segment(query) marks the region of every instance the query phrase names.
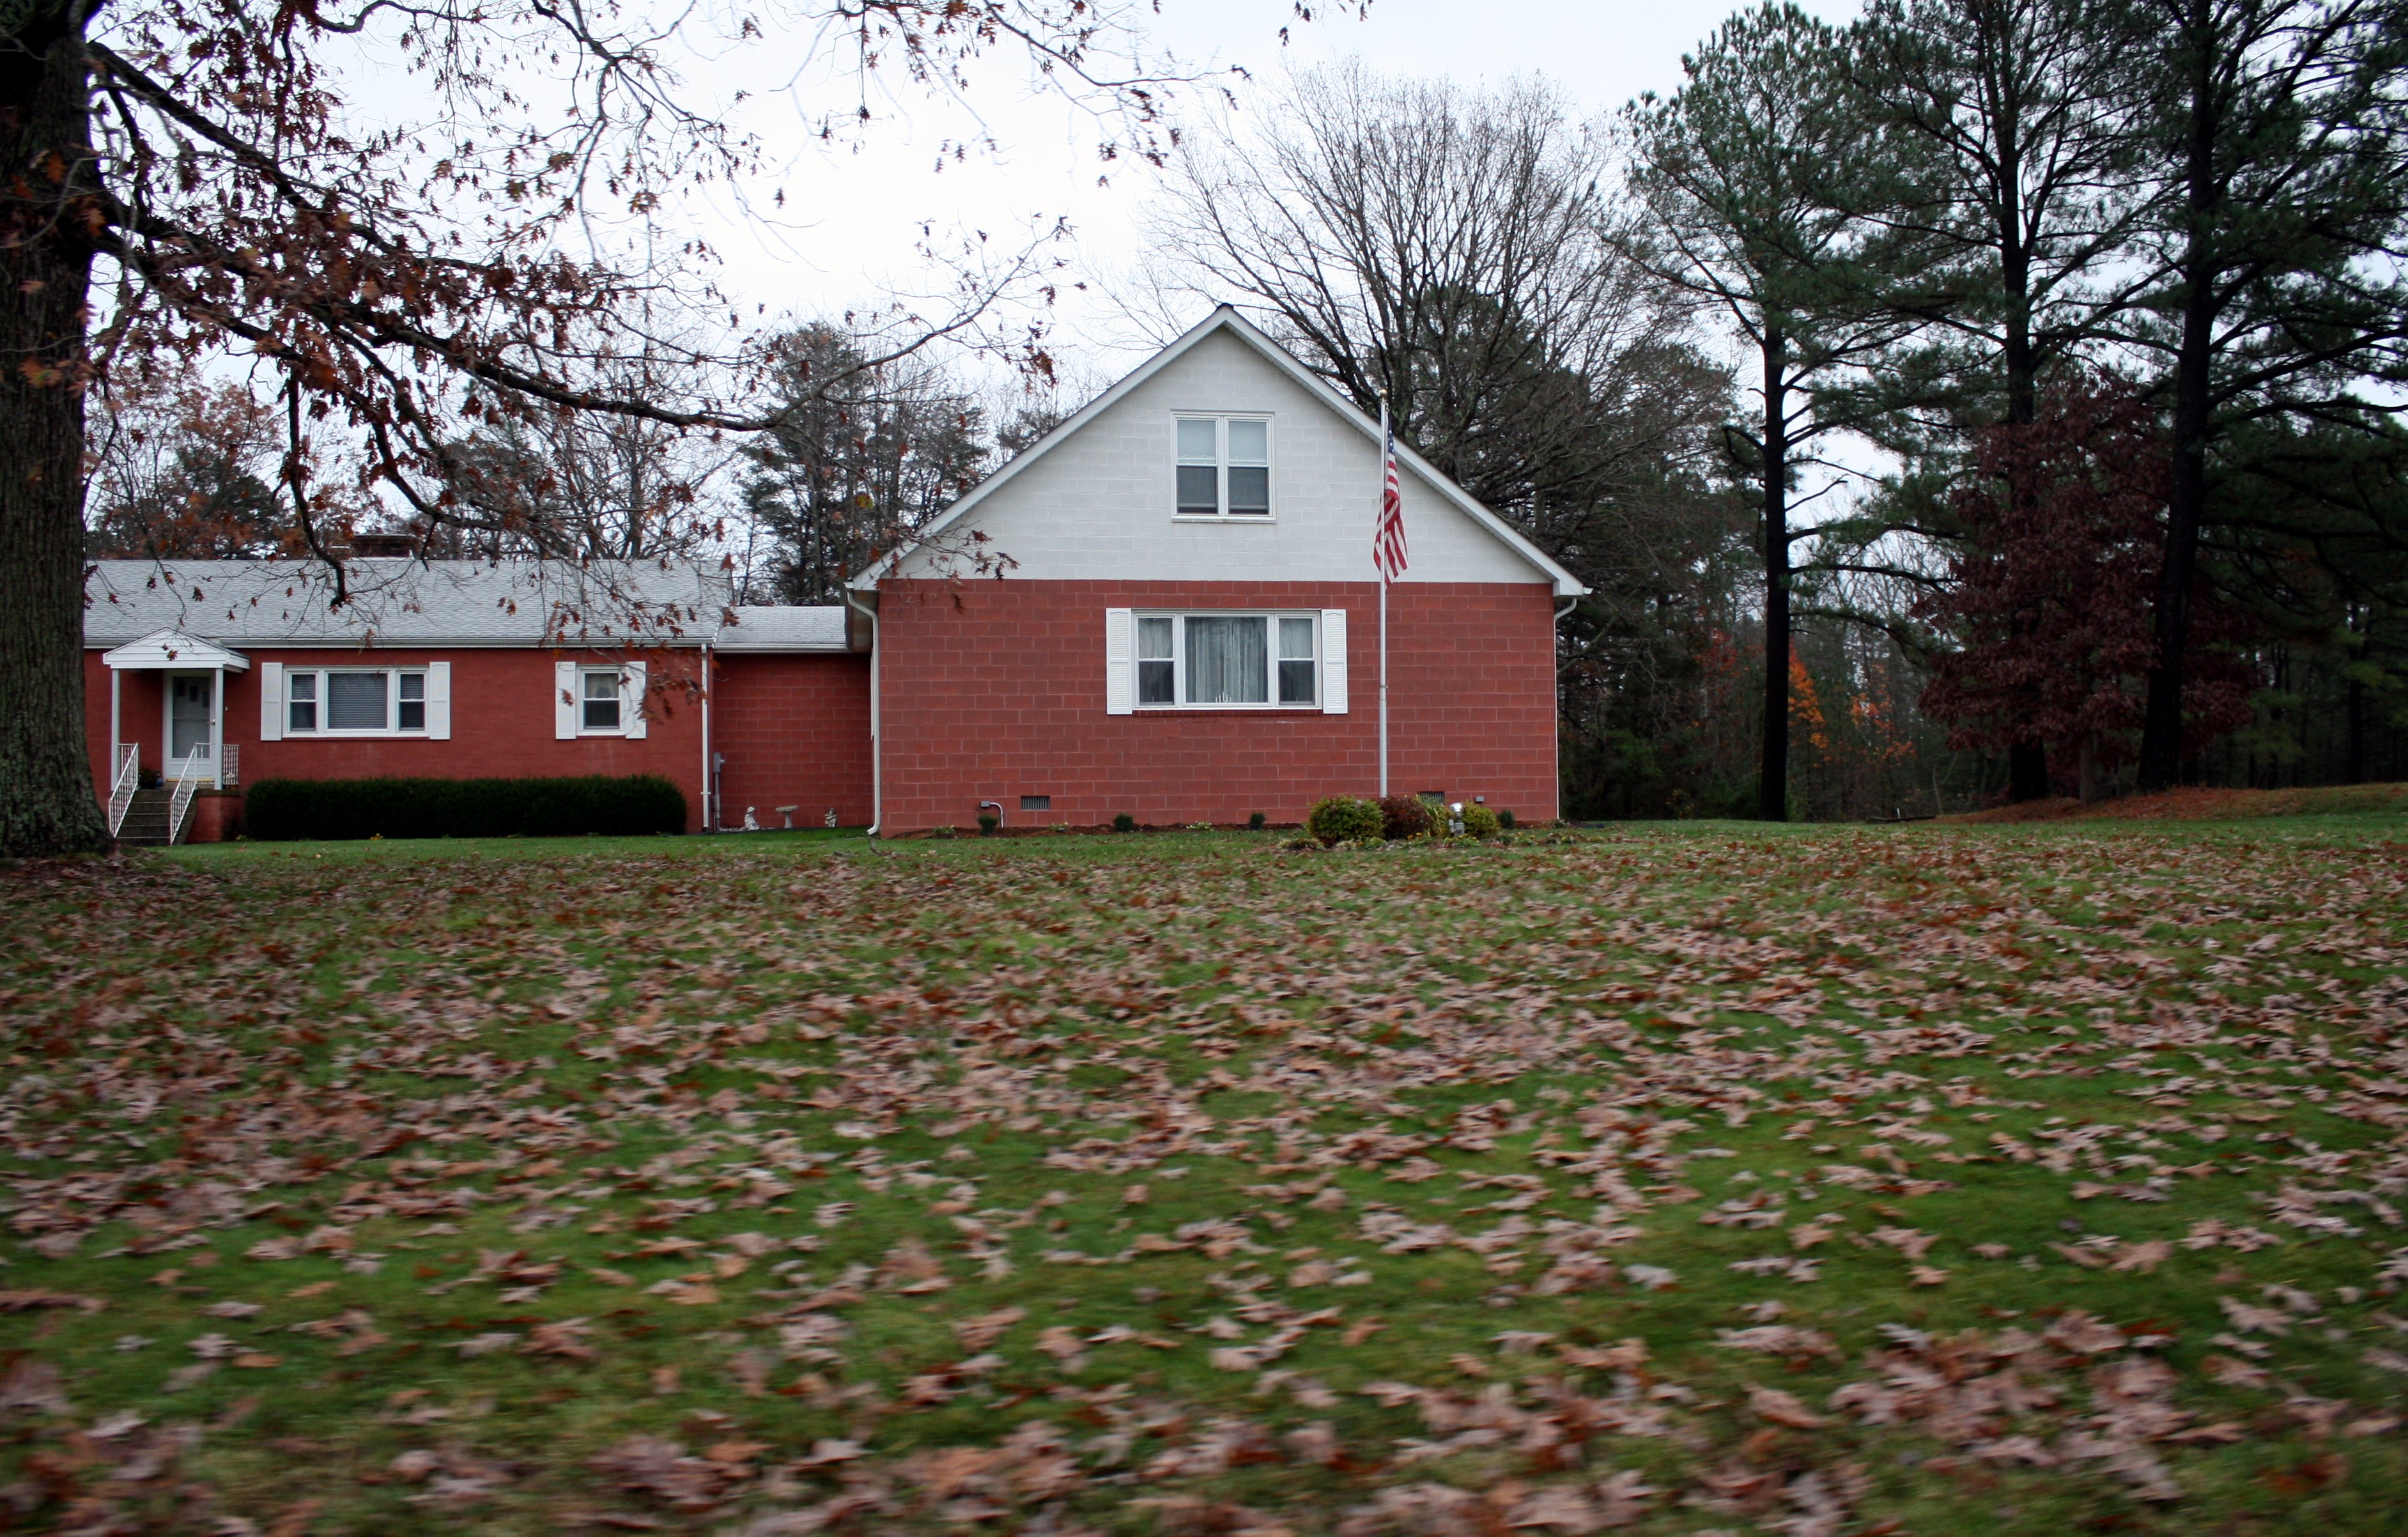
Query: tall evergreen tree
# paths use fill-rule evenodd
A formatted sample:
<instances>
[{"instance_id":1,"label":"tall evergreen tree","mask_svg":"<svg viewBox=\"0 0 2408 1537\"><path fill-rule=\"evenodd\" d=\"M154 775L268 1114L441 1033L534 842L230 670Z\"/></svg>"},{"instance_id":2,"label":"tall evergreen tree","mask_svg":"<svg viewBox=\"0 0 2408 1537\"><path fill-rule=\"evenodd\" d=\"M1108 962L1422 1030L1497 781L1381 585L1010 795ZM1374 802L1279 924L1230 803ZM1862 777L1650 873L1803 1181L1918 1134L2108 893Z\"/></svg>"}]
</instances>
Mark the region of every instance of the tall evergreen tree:
<instances>
[{"instance_id":1,"label":"tall evergreen tree","mask_svg":"<svg viewBox=\"0 0 2408 1537\"><path fill-rule=\"evenodd\" d=\"M1899 313L1900 284L1883 284L1881 275L1911 272L1927 254L1912 241L1882 237L1857 213L1863 187L1855 180L1874 148L1861 96L1849 83L1838 35L1793 5L1770 6L1736 16L1683 62L1688 79L1670 98L1641 97L1627 114L1634 153L1630 186L1647 212L1628 248L1735 329L1756 359L1757 424L1727 428L1736 470L1754 489L1764 564L1765 657L1759 816L1775 821L1786 818L1793 546L1816 531L1790 526L1790 494L1821 438L1861 423L1843 388L1851 374L1892 347L1918 323ZM1886 286L1891 304L1871 302Z\"/></svg>"},{"instance_id":2,"label":"tall evergreen tree","mask_svg":"<svg viewBox=\"0 0 2408 1537\"><path fill-rule=\"evenodd\" d=\"M2136 106L2160 176L2148 242L2162 273L2145 323L2129 329L2128 340L2159 359L2171 401L2172 450L2164 552L2154 592L2154 645L2139 773L2144 790L2171 786L2182 772L2185 683L2200 544L2222 482L2234 471L2233 433L2246 423L2286 422L2369 431L2388 412L2388 400L2369 383L2408 381L2408 0L2145 0L2157 29L2149 92Z\"/></svg>"},{"instance_id":3,"label":"tall evergreen tree","mask_svg":"<svg viewBox=\"0 0 2408 1537\"><path fill-rule=\"evenodd\" d=\"M840 601L845 579L915 533L981 476L988 460L983 409L939 374L914 359L876 362L852 335L838 327L812 323L785 337L778 349L780 389L788 403L777 424L750 444L742 495L747 512L775 544L768 587L779 602L824 605Z\"/></svg>"},{"instance_id":4,"label":"tall evergreen tree","mask_svg":"<svg viewBox=\"0 0 2408 1537\"><path fill-rule=\"evenodd\" d=\"M1924 444L1944 467L1961 467L1970 434L1998 423L2014 429L2034 423L2042 379L2093 339L2139 291L2125 259L2143 205L2129 99L2146 58L2131 46L2136 29L2127 0L1875 0L1849 35L1851 77L1892 142L1875 169L1886 191L1874 211L1922 237L1944 266L1944 303L1931 304L1928 280L1911 296L1934 321L1920 359L1889 374L1902 413L1937 427L1940 440ZM2043 738L2006 733L2012 798L2037 798L2050 793ZM2002 616L2028 628L2038 616Z\"/></svg>"}]
</instances>

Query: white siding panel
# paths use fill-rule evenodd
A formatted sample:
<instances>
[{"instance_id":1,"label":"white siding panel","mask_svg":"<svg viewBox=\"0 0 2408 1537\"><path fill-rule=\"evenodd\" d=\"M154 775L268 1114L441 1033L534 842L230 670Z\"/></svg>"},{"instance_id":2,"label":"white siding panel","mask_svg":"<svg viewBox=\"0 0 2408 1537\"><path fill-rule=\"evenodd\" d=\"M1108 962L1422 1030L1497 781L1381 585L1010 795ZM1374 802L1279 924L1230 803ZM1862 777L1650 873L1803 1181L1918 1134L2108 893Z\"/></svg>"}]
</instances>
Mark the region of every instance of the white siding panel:
<instances>
[{"instance_id":1,"label":"white siding panel","mask_svg":"<svg viewBox=\"0 0 2408 1537\"><path fill-rule=\"evenodd\" d=\"M1380 460L1377 445L1233 335L1209 336L988 497L968 517L1015 565L1010 580L1373 582L1370 537L1379 501ZM1260 524L1174 520L1175 414L1182 411L1272 413L1274 519ZM1411 560L1405 582L1539 582L1548 579L1409 469L1401 486ZM923 550L905 561L901 576L942 575L944 556Z\"/></svg>"}]
</instances>

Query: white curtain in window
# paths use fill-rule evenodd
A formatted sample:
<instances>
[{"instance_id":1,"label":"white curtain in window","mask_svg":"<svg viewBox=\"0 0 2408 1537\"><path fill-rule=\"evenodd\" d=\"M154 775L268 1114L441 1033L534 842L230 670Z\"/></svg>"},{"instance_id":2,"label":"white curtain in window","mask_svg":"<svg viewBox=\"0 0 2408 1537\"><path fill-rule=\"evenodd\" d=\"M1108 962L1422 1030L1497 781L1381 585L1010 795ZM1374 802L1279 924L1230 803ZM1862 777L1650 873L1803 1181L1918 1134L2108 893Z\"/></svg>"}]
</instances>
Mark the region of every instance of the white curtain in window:
<instances>
[{"instance_id":1,"label":"white curtain in window","mask_svg":"<svg viewBox=\"0 0 2408 1537\"><path fill-rule=\"evenodd\" d=\"M1259 617L1191 617L1186 620L1187 703L1194 704L1268 704L1268 650L1265 620Z\"/></svg>"}]
</instances>

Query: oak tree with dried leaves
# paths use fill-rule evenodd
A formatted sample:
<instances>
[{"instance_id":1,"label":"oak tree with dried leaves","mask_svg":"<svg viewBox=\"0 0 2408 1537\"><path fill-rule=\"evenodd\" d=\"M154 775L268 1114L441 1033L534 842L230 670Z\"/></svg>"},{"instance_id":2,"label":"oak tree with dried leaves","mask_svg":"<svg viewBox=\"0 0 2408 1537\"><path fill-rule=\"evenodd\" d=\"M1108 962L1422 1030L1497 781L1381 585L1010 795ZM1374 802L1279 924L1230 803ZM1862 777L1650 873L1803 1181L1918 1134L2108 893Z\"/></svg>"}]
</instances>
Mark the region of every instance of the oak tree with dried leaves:
<instances>
[{"instance_id":1,"label":"oak tree with dried leaves","mask_svg":"<svg viewBox=\"0 0 2408 1537\"><path fill-rule=\"evenodd\" d=\"M744 16L664 15L619 4L450 0L8 0L0 14L0 856L98 848L108 842L85 759L80 661L86 397L154 362L245 352L271 376L285 433L280 495L306 548L328 555L321 521L337 491L308 477L312 438L355 439L379 496L437 525L455 519L450 447L476 424L596 410L686 429L755 430L775 421L746 352L727 350L706 395L678 400L614 392L610 362L662 341L649 317L712 307L706 244L672 225L676 195L700 182L740 185L759 165L759 146L677 76L681 51L705 44L837 56L864 88L812 129L831 136L868 125L871 75L894 76L942 96L964 91L980 57L1015 58L1102 117L1105 155L1157 155L1156 112L1170 79L1138 57L1130 8L1079 0L807 0ZM968 329L1046 259L1036 247L969 261L948 311L897 326L896 351ZM539 550L553 542L533 525L510 531Z\"/></svg>"}]
</instances>

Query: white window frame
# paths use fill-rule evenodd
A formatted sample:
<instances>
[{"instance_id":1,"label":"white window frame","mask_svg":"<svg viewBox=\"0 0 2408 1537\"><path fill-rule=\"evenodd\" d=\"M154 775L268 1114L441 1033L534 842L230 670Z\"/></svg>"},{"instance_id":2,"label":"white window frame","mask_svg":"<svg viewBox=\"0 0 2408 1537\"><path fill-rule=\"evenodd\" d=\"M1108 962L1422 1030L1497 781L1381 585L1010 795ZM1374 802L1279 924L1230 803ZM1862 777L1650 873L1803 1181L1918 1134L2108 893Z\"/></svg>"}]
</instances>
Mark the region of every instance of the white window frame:
<instances>
[{"instance_id":1,"label":"white window frame","mask_svg":"<svg viewBox=\"0 0 2408 1537\"><path fill-rule=\"evenodd\" d=\"M430 675L435 668L423 665L404 667L283 667L280 680L281 728L276 740L339 740L395 738L434 739L437 735L432 728L437 717L437 684ZM333 675L382 673L386 679L384 717L387 724L380 728L339 728L330 725L331 689L327 680ZM422 725L411 727L400 726L401 679L407 675L420 680L422 712ZM293 725L294 684L298 678L311 679L315 724L308 728Z\"/></svg>"},{"instance_id":2,"label":"white window frame","mask_svg":"<svg viewBox=\"0 0 2408 1537\"><path fill-rule=\"evenodd\" d=\"M1276 493L1276 435L1270 412L1219 412L1181 410L1173 412L1172 443L1171 510L1175 522L1256 524L1275 523L1278 511ZM1192 463L1182 456L1178 444L1180 424L1192 421L1214 424L1216 510L1209 513L1182 510L1178 488L1178 467ZM1266 471L1265 510L1260 512L1231 512L1229 503L1230 469L1229 424L1233 422L1261 423L1265 433L1264 461L1261 467Z\"/></svg>"},{"instance_id":3,"label":"white window frame","mask_svg":"<svg viewBox=\"0 0 2408 1537\"><path fill-rule=\"evenodd\" d=\"M629 717L626 671L619 666L597 667L582 665L578 671L576 700L578 733L580 737L625 737ZM588 705L601 700L590 690L591 680L605 677L610 680L609 694L617 707L618 720L609 726L596 726L588 724Z\"/></svg>"},{"instance_id":4,"label":"white window frame","mask_svg":"<svg viewBox=\"0 0 2408 1537\"><path fill-rule=\"evenodd\" d=\"M1283 711L1307 713L1326 712L1328 675L1324 610L1138 610L1132 611L1130 698L1137 712L1216 711ZM1266 622L1266 699L1260 702L1191 702L1187 699L1186 620L1193 619L1254 619ZM1303 660L1281 657L1278 620L1299 619L1311 622L1312 638L1313 697L1310 701L1283 702L1279 699L1279 665L1283 660ZM1173 702L1150 702L1143 700L1145 670L1149 661L1158 664L1163 659L1143 657L1144 621L1168 619L1171 624Z\"/></svg>"}]
</instances>

